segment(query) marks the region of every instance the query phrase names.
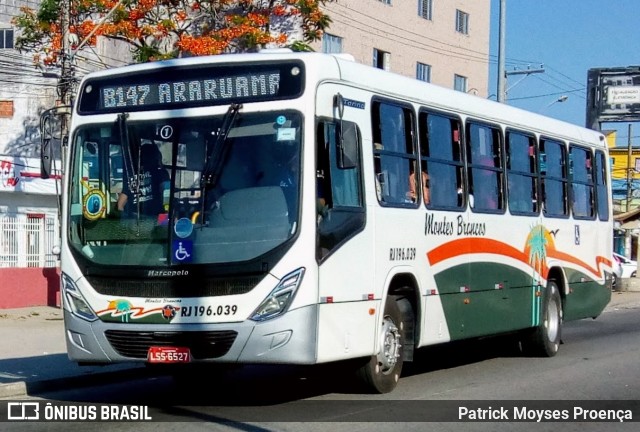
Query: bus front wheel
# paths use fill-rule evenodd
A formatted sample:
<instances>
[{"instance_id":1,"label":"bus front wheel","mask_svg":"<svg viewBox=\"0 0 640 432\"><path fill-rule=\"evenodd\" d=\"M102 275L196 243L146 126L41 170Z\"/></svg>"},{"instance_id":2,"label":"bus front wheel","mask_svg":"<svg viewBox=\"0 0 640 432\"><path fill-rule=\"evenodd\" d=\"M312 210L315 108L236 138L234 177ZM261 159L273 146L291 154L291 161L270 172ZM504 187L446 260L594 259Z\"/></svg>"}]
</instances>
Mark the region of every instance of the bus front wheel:
<instances>
[{"instance_id":1,"label":"bus front wheel","mask_svg":"<svg viewBox=\"0 0 640 432\"><path fill-rule=\"evenodd\" d=\"M540 324L538 325L530 336L523 341L523 349L525 353L543 357L552 357L557 353L561 342L562 316L562 303L559 289L555 281L548 281L547 290L543 298L543 306Z\"/></svg>"},{"instance_id":2,"label":"bus front wheel","mask_svg":"<svg viewBox=\"0 0 640 432\"><path fill-rule=\"evenodd\" d=\"M403 348L405 335L404 330L403 317L397 302L399 298L396 296L389 296L386 301L381 327L379 334L379 350L378 354L373 356L363 365L358 369L357 374L360 381L366 386L367 390L377 393L387 393L392 391L396 386L400 377L403 365Z\"/></svg>"}]
</instances>

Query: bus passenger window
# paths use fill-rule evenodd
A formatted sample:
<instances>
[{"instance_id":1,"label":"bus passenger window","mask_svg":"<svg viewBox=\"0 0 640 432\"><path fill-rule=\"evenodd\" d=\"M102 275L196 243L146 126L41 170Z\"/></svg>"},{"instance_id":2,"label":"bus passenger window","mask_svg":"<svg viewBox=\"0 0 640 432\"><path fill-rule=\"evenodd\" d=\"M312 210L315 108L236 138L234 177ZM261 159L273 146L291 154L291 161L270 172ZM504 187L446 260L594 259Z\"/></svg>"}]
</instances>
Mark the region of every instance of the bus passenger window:
<instances>
[{"instance_id":1,"label":"bus passenger window","mask_svg":"<svg viewBox=\"0 0 640 432\"><path fill-rule=\"evenodd\" d=\"M409 206L414 207L418 204L411 196L411 188L409 182L411 174L415 172L417 159L415 154L413 140L413 116L410 110L402 106L383 102L375 102L372 109L373 123L374 156L376 191L379 202L384 205L399 206Z\"/></svg>"},{"instance_id":2,"label":"bus passenger window","mask_svg":"<svg viewBox=\"0 0 640 432\"><path fill-rule=\"evenodd\" d=\"M571 145L569 157L570 158L572 211L575 218L586 219L590 219L595 216L594 195L594 184L592 164L592 155L590 150Z\"/></svg>"},{"instance_id":3,"label":"bus passenger window","mask_svg":"<svg viewBox=\"0 0 640 432\"><path fill-rule=\"evenodd\" d=\"M607 175L606 168L607 166L605 154L599 150L595 154L595 169L596 197L599 220L605 221L609 219L609 210L607 189L608 191L607 182Z\"/></svg>"},{"instance_id":4,"label":"bus passenger window","mask_svg":"<svg viewBox=\"0 0 640 432\"><path fill-rule=\"evenodd\" d=\"M469 202L475 211L498 211L503 209L503 176L501 142L500 130L498 128L471 122L467 129L467 149L469 188L469 193L473 195L473 202Z\"/></svg>"},{"instance_id":5,"label":"bus passenger window","mask_svg":"<svg viewBox=\"0 0 640 432\"><path fill-rule=\"evenodd\" d=\"M461 209L463 204L463 167L460 137L460 125L458 120L437 114L421 112L419 118L420 159L423 174L424 188L423 194L425 203L429 208Z\"/></svg>"},{"instance_id":6,"label":"bus passenger window","mask_svg":"<svg viewBox=\"0 0 640 432\"><path fill-rule=\"evenodd\" d=\"M536 160L536 140L534 136L523 132L507 131L506 138L506 143L508 194L509 211L513 214L527 214L534 215L538 213L538 182Z\"/></svg>"},{"instance_id":7,"label":"bus passenger window","mask_svg":"<svg viewBox=\"0 0 640 432\"><path fill-rule=\"evenodd\" d=\"M566 150L564 143L558 141L543 138L540 142L540 160L541 184L543 203L543 209L546 216L555 217L564 217L568 216L567 193Z\"/></svg>"}]
</instances>

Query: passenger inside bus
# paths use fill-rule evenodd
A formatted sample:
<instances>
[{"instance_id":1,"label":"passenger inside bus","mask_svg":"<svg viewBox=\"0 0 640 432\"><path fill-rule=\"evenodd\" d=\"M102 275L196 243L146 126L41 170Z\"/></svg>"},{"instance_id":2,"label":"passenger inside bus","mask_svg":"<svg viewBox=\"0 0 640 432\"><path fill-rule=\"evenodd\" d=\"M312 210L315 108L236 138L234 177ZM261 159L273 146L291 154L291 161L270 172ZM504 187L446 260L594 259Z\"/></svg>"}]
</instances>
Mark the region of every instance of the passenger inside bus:
<instances>
[{"instance_id":1,"label":"passenger inside bus","mask_svg":"<svg viewBox=\"0 0 640 432\"><path fill-rule=\"evenodd\" d=\"M483 155L478 158L476 166L471 169L471 187L469 200L471 207L481 210L495 210L499 209L498 173L488 168L494 168L494 161L492 157L487 155Z\"/></svg>"},{"instance_id":2,"label":"passenger inside bus","mask_svg":"<svg viewBox=\"0 0 640 432\"><path fill-rule=\"evenodd\" d=\"M257 186L278 186L283 190L292 223L296 217L297 202L298 196L299 166L298 150L296 146L282 143L280 143L268 153L268 161L257 174Z\"/></svg>"},{"instance_id":3,"label":"passenger inside bus","mask_svg":"<svg viewBox=\"0 0 640 432\"><path fill-rule=\"evenodd\" d=\"M429 175L423 171L422 174L422 192L423 200L425 204L430 204L430 190ZM418 197L417 190L417 184L415 172L411 172L409 180L409 190L408 195L409 199L413 202L417 202Z\"/></svg>"},{"instance_id":4,"label":"passenger inside bus","mask_svg":"<svg viewBox=\"0 0 640 432\"><path fill-rule=\"evenodd\" d=\"M141 146L139 154L140 164L134 158L133 169L138 173L129 173L125 172L125 177L123 183L123 189L118 198L117 205L117 209L122 212L129 213L136 212L138 202L140 206L140 213L147 215L156 216L164 212L163 205L163 190L165 183L170 180L169 175L162 165L162 156L157 146L152 143L148 143ZM136 182L139 182L132 191L131 185Z\"/></svg>"}]
</instances>

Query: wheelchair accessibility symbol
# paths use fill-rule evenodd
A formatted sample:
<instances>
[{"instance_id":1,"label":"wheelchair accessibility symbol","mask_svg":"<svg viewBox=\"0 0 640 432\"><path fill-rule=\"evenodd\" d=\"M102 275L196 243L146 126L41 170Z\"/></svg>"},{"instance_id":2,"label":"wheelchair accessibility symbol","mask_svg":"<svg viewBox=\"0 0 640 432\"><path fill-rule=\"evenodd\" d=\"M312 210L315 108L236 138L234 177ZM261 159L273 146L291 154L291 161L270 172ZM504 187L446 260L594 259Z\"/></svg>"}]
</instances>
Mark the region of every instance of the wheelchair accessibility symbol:
<instances>
[{"instance_id":1,"label":"wheelchair accessibility symbol","mask_svg":"<svg viewBox=\"0 0 640 432\"><path fill-rule=\"evenodd\" d=\"M175 261L182 262L192 262L193 245L191 240L174 240L172 245L173 255Z\"/></svg>"}]
</instances>

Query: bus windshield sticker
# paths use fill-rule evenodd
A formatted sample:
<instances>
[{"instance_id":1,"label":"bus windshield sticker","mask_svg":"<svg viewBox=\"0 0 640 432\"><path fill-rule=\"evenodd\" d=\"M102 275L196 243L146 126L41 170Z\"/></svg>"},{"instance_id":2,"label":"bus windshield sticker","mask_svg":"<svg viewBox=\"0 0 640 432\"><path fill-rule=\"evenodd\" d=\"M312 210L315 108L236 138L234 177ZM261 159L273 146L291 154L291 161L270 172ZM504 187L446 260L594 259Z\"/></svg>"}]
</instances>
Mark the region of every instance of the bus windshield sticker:
<instances>
[{"instance_id":1,"label":"bus windshield sticker","mask_svg":"<svg viewBox=\"0 0 640 432\"><path fill-rule=\"evenodd\" d=\"M177 262L191 262L193 259L193 245L192 241L188 240L174 240L172 243L172 250L173 256Z\"/></svg>"},{"instance_id":2,"label":"bus windshield sticker","mask_svg":"<svg viewBox=\"0 0 640 432\"><path fill-rule=\"evenodd\" d=\"M182 218L175 222L174 231L177 236L181 238L186 238L190 236L193 231L193 224L189 218Z\"/></svg>"},{"instance_id":3,"label":"bus windshield sticker","mask_svg":"<svg viewBox=\"0 0 640 432\"><path fill-rule=\"evenodd\" d=\"M295 128L281 128L277 130L277 141L291 141L295 140L295 136L296 130Z\"/></svg>"},{"instance_id":4,"label":"bus windshield sticker","mask_svg":"<svg viewBox=\"0 0 640 432\"><path fill-rule=\"evenodd\" d=\"M106 208L106 198L104 193L99 189L93 189L89 190L83 197L83 217L90 221L94 221L102 217L105 212Z\"/></svg>"}]
</instances>

